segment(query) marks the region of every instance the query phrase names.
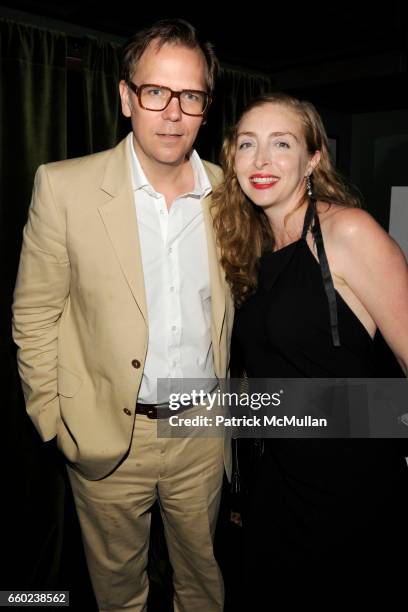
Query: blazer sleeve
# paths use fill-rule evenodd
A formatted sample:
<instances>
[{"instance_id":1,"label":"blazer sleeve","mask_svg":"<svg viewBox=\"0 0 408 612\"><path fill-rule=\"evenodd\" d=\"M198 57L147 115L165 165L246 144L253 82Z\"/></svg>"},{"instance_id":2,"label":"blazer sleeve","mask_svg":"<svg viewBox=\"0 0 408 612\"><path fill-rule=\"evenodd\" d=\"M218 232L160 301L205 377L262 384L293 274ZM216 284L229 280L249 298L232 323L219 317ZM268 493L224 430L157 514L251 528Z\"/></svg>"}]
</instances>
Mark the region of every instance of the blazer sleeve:
<instances>
[{"instance_id":1,"label":"blazer sleeve","mask_svg":"<svg viewBox=\"0 0 408 612\"><path fill-rule=\"evenodd\" d=\"M57 206L50 183L47 166L40 166L36 174L32 198L27 222L24 229L20 261L14 294L13 309L13 337L18 347L17 359L27 411L42 439L46 442L56 435L56 426L59 419L59 400L57 392L57 349L59 321L68 298L70 283L70 265L66 245L66 230L64 216Z\"/></svg>"}]
</instances>

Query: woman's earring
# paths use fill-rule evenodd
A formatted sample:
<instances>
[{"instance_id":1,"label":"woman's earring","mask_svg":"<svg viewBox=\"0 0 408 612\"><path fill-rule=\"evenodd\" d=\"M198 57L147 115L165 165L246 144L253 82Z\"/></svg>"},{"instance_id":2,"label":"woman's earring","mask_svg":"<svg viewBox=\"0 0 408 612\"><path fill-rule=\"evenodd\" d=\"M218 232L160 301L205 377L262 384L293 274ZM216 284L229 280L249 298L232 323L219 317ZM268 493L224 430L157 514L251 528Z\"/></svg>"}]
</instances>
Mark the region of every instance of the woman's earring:
<instances>
[{"instance_id":1,"label":"woman's earring","mask_svg":"<svg viewBox=\"0 0 408 612\"><path fill-rule=\"evenodd\" d=\"M312 189L312 184L311 180L310 175L307 175L306 178L306 184L307 192L310 198L313 194Z\"/></svg>"}]
</instances>

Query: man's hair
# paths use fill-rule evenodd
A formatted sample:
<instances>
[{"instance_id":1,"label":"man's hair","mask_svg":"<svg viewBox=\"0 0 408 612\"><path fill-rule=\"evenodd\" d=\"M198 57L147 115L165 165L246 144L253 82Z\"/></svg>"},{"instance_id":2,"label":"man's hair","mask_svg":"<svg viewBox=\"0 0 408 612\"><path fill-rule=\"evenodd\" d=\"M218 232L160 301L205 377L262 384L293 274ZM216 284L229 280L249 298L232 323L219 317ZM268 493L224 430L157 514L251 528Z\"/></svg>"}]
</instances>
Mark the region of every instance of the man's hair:
<instances>
[{"instance_id":1,"label":"man's hair","mask_svg":"<svg viewBox=\"0 0 408 612\"><path fill-rule=\"evenodd\" d=\"M191 49L196 49L202 53L206 62L207 69L206 74L206 85L209 92L213 92L216 76L219 66L212 43L201 41L196 30L191 24L184 20L180 19L164 19L155 23L149 28L143 29L130 38L123 48L122 57L122 77L126 82L130 81L136 69L137 64L147 47L154 41L158 50L166 44L178 44Z\"/></svg>"}]
</instances>

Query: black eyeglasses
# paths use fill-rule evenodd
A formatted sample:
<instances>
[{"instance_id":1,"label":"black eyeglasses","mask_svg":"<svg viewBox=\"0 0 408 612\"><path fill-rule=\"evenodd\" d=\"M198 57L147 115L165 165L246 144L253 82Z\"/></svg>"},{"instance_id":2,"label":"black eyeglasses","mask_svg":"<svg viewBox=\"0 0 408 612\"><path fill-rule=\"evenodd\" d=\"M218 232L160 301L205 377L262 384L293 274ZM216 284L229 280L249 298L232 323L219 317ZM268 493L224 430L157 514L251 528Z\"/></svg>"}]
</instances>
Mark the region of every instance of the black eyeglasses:
<instances>
[{"instance_id":1,"label":"black eyeglasses","mask_svg":"<svg viewBox=\"0 0 408 612\"><path fill-rule=\"evenodd\" d=\"M211 103L211 97L207 92L196 90L188 90L174 91L168 87L152 84L143 84L138 86L131 81L127 81L128 87L137 95L140 106L145 110L156 111L163 111L169 104L173 96L179 100L180 108L184 114L192 116L203 116Z\"/></svg>"}]
</instances>

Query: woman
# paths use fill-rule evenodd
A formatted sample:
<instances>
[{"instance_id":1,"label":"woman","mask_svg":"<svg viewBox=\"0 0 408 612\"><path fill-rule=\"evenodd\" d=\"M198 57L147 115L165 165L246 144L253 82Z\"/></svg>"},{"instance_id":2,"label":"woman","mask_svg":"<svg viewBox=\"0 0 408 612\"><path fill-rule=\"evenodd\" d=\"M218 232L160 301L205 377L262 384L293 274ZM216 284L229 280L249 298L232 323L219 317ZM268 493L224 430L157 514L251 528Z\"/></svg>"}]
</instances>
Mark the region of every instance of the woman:
<instances>
[{"instance_id":1,"label":"woman","mask_svg":"<svg viewBox=\"0 0 408 612\"><path fill-rule=\"evenodd\" d=\"M369 214L358 208L358 200L339 178L330 161L327 139L320 117L312 105L283 94L269 94L252 101L223 145L225 182L214 196L215 212L214 223L222 253L222 261L237 307L233 338L233 362L239 362L249 378L337 378L390 376L390 369L377 370L376 337L382 333L406 376L408 369L408 274L406 261L398 246ZM404 457L408 445L394 439L264 439L263 452L248 482L248 500L243 514L247 609L264 610L266 598L280 591L288 600L314 601L327 592L337 599L344 584L349 597L352 581L355 594L376 600L379 586L391 589L391 595L405 582L398 582L407 569L397 556L399 551L408 556L405 523L408 517L408 472Z\"/></svg>"}]
</instances>

